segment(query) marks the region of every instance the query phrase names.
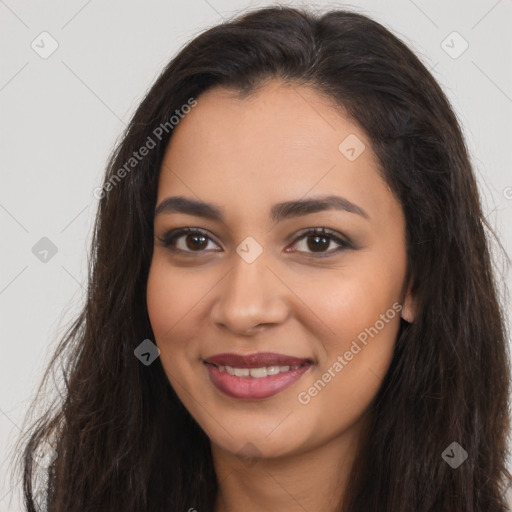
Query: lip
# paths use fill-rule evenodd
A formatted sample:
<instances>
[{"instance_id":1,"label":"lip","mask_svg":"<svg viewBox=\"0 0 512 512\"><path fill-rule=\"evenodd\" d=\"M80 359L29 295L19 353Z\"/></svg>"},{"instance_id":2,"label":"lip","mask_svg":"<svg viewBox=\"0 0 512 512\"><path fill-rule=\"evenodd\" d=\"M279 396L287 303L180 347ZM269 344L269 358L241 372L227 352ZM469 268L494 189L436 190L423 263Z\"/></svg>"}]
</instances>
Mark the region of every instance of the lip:
<instances>
[{"instance_id":1,"label":"lip","mask_svg":"<svg viewBox=\"0 0 512 512\"><path fill-rule=\"evenodd\" d=\"M204 362L213 364L217 366L229 366L237 368L256 368L275 365L284 366L288 365L289 366L301 365L307 362L311 363L311 360L307 358L300 358L277 353L266 352L244 355L233 353L222 353L211 356L204 359Z\"/></svg>"},{"instance_id":2,"label":"lip","mask_svg":"<svg viewBox=\"0 0 512 512\"><path fill-rule=\"evenodd\" d=\"M300 378L312 365L306 364L296 369L274 375L261 378L245 377L239 377L220 371L215 365L204 363L208 370L211 381L220 391L232 398L251 400L252 399L262 399L270 397L277 394L290 386Z\"/></svg>"}]
</instances>

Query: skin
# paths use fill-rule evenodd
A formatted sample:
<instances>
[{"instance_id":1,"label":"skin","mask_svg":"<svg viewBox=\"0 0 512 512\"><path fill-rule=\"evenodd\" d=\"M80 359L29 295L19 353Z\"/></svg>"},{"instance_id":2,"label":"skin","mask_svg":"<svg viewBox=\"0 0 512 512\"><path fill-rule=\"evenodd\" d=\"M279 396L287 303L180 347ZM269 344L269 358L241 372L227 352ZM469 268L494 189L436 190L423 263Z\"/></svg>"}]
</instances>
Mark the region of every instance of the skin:
<instances>
[{"instance_id":1,"label":"skin","mask_svg":"<svg viewBox=\"0 0 512 512\"><path fill-rule=\"evenodd\" d=\"M365 133L315 90L272 80L246 99L239 99L233 91L221 88L207 90L175 129L161 168L157 206L167 197L179 195L212 203L225 210L225 223L177 212L155 216L155 247L148 280L147 298L148 310L163 367L178 396L211 440L214 463L220 485L215 511L332 510L343 491L368 406L376 394L390 363L399 327L399 312L364 346L307 404L299 403L298 394L308 390L348 350L358 335L374 324L397 302L404 307L400 314L410 322L414 317L414 304L406 282L405 219L400 205L378 172L377 161ZM268 351L312 359L313 365L292 386L267 399L243 400L227 397L212 384L203 359L221 352L252 353ZM274 203L336 194L363 208L370 218L340 210L321 211L271 224L269 212ZM297 239L307 228L328 228L352 240L354 247L336 251L340 244L327 237L318 253L305 238ZM159 241L169 230L186 226L199 228L211 236L203 246L185 233L174 244L188 255L179 255ZM352 162L337 147L349 134L355 134L367 148ZM264 250L250 265L235 250L250 235Z\"/></svg>"}]
</instances>

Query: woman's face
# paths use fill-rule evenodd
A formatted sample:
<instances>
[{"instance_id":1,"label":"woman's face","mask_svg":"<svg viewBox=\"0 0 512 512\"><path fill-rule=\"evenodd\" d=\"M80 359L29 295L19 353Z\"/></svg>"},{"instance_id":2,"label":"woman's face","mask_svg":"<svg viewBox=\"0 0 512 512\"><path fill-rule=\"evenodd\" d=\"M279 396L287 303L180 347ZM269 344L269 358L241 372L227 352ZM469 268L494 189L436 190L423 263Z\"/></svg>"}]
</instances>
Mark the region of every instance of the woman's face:
<instances>
[{"instance_id":1,"label":"woman's face","mask_svg":"<svg viewBox=\"0 0 512 512\"><path fill-rule=\"evenodd\" d=\"M147 301L150 319L166 375L184 405L216 446L235 454L275 457L300 453L340 438L360 419L377 392L391 360L401 314L410 320L413 304L405 289L406 262L405 225L402 209L377 170L376 158L362 129L342 116L314 90L272 81L254 95L241 101L229 89L211 89L199 97L197 105L176 126L161 169L154 226L155 246L148 280ZM198 233L168 234L184 227L198 229ZM326 233L306 234L307 230L324 228Z\"/></svg>"}]
</instances>

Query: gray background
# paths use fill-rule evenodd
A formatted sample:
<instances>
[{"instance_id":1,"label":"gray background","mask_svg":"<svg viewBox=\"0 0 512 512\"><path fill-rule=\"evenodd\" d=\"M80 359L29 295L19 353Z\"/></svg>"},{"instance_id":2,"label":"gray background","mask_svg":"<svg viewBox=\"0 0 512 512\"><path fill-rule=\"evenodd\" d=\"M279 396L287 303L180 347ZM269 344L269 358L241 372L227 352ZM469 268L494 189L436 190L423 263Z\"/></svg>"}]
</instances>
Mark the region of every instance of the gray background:
<instances>
[{"instance_id":1,"label":"gray background","mask_svg":"<svg viewBox=\"0 0 512 512\"><path fill-rule=\"evenodd\" d=\"M0 0L0 46L2 50L0 82L1 152L0 220L2 231L2 257L0 278L1 338L0 377L0 511L20 511L18 488L8 477L9 459L14 441L23 429L23 418L56 342L82 303L92 222L98 202L92 191L100 185L105 162L128 119L159 72L182 45L203 30L244 9L269 4L265 2L211 0L175 1L29 1ZM384 24L413 48L444 88L462 124L480 185L486 214L510 255L512 247L512 202L511 141L512 123L511 38L512 0L484 1L450 1L403 0L397 1L307 2L321 10L345 6L369 15ZM51 240L58 252L35 255L32 249L43 236ZM50 50L54 40L59 46L47 59L40 55ZM505 292L510 273L502 282L503 300L510 304ZM44 30L52 36L39 36Z\"/></svg>"}]
</instances>

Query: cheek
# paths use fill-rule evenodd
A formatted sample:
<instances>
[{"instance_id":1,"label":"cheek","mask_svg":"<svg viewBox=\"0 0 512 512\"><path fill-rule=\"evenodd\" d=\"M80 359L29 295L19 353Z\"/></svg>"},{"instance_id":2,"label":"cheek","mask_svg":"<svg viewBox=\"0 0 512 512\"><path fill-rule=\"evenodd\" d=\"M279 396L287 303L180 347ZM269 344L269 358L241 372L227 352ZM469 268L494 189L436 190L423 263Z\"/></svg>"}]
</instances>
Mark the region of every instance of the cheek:
<instances>
[{"instance_id":1,"label":"cheek","mask_svg":"<svg viewBox=\"0 0 512 512\"><path fill-rule=\"evenodd\" d=\"M193 316L195 311L199 311L201 301L214 283L207 273L202 273L191 268L174 267L159 257L155 257L150 269L147 285L147 307L153 331L157 339L163 342L167 338L172 336L175 331L180 328L181 324L186 324L189 316Z\"/></svg>"},{"instance_id":2,"label":"cheek","mask_svg":"<svg viewBox=\"0 0 512 512\"><path fill-rule=\"evenodd\" d=\"M332 297L328 308L324 308L324 313L332 308L333 314L324 318L336 335L322 338L319 350L322 354L318 366L313 374L298 389L297 400L304 425L321 438L329 438L348 428L359 420L370 405L377 393L391 362L399 326L400 315L393 303L385 294L378 298L374 295L366 296L359 280L357 289L344 288L348 293Z\"/></svg>"},{"instance_id":3,"label":"cheek","mask_svg":"<svg viewBox=\"0 0 512 512\"><path fill-rule=\"evenodd\" d=\"M397 258L393 265L369 253L364 257L360 257L357 264L349 265L319 282L311 292L308 304L329 328L328 334L322 338L318 351L321 355L317 372L308 382L309 388L303 388L302 403L308 402L312 408L318 408L327 412L333 424L351 422L361 415L376 394L391 362L400 324L400 301L404 275L403 258ZM332 403L340 406L331 408Z\"/></svg>"},{"instance_id":4,"label":"cheek","mask_svg":"<svg viewBox=\"0 0 512 512\"><path fill-rule=\"evenodd\" d=\"M177 300L178 290L174 282L171 286L171 279L167 272L164 272L162 266L157 263L153 262L149 273L147 285L147 306L151 324L157 340L163 332L170 328L177 317L176 305L179 304Z\"/></svg>"},{"instance_id":5,"label":"cheek","mask_svg":"<svg viewBox=\"0 0 512 512\"><path fill-rule=\"evenodd\" d=\"M191 273L181 268L174 268L156 259L150 269L147 286L147 305L149 318L155 338L155 342L160 350L161 361L169 379L173 383L175 377L182 381L181 375L184 371L183 364L186 357L193 347L188 340L197 336L198 322L194 322L194 305L198 308L201 297L205 292L205 287L193 284L195 280Z\"/></svg>"},{"instance_id":6,"label":"cheek","mask_svg":"<svg viewBox=\"0 0 512 512\"><path fill-rule=\"evenodd\" d=\"M147 284L147 305L149 318L155 339L155 343L160 350L160 359L169 382L177 392L187 381L187 377L189 373L184 366L186 352L189 348L187 342L183 335L190 336L190 332L185 333L184 327L194 302L194 292L189 282L185 287L182 269L175 269L156 258L152 261Z\"/></svg>"},{"instance_id":7,"label":"cheek","mask_svg":"<svg viewBox=\"0 0 512 512\"><path fill-rule=\"evenodd\" d=\"M356 336L378 322L378 329L384 331L381 318L400 298L403 281L403 270L399 269L395 272L375 263L373 257L354 265L349 265L345 268L328 274L316 281L316 285L308 290L308 303L313 313L318 315L329 329L332 335L326 339L329 348L340 344L340 340L347 340Z\"/></svg>"},{"instance_id":8,"label":"cheek","mask_svg":"<svg viewBox=\"0 0 512 512\"><path fill-rule=\"evenodd\" d=\"M197 267L172 266L164 255L157 254L153 260L149 273L147 285L147 301L148 313L156 344L160 350L162 364L169 380L176 390L176 383L191 390L198 384L195 375L197 369L196 365L201 355L201 343L204 342L208 317L208 310L205 302L215 290L215 285L220 282L222 275L205 266L202 270Z\"/></svg>"}]
</instances>

